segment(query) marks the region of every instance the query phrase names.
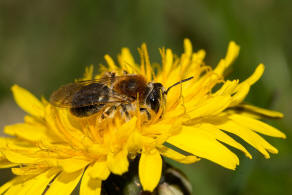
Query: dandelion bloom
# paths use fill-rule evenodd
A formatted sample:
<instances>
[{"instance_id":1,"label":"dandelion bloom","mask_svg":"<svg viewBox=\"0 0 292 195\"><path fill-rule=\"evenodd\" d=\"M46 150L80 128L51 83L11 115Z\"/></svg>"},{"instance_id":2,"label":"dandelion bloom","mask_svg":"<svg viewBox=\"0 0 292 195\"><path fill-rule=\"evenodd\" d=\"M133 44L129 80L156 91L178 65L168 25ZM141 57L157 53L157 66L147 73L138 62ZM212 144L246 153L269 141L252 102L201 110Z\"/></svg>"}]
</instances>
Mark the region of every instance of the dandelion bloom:
<instances>
[{"instance_id":1,"label":"dandelion bloom","mask_svg":"<svg viewBox=\"0 0 292 195\"><path fill-rule=\"evenodd\" d=\"M15 124L5 127L4 132L12 137L2 137L0 143L0 168L11 168L16 177L0 187L0 193L19 194L70 194L80 181L80 194L101 194L102 181L107 180L111 173L121 175L128 171L129 161L139 155L139 179L144 190L153 191L160 181L163 161L162 156L183 163L194 163L202 158L207 159L233 171L239 163L238 157L228 149L227 145L242 151L248 158L252 158L251 154L239 143L229 135L232 134L239 137L263 154L265 158L270 158L269 153L277 154L278 150L259 135L262 134L274 137L285 138L285 134L260 120L262 117L281 118L281 113L260 108L242 103L247 95L251 86L261 77L264 70L264 65L260 64L251 76L242 82L238 80L225 80L223 75L225 70L230 66L239 53L239 48L234 42L230 42L226 56L214 69L204 64L205 51L201 50L194 53L190 42L187 38L184 42L184 53L179 57L173 54L171 49L161 49L162 65L156 67L151 65L145 43L139 50L141 61L138 66L127 48L123 48L118 58L118 66L110 56L106 55L105 59L108 65L100 67L101 74L93 76L93 67L86 69L84 80L99 78L104 72L114 72L120 76L125 70L130 74L136 74L143 75L148 82L152 81L160 83L167 87L185 78L194 77L192 79L172 88L167 95L166 101L163 112L153 113L150 120L142 116L138 108L132 112L130 120L126 120L118 114L111 118L100 120L94 115L89 117L81 118L75 117L66 109L60 109L53 106L44 99L39 100L28 91L16 85L11 88L16 102L28 115L24 117L24 123ZM139 103L133 102L139 108Z\"/></svg>"}]
</instances>

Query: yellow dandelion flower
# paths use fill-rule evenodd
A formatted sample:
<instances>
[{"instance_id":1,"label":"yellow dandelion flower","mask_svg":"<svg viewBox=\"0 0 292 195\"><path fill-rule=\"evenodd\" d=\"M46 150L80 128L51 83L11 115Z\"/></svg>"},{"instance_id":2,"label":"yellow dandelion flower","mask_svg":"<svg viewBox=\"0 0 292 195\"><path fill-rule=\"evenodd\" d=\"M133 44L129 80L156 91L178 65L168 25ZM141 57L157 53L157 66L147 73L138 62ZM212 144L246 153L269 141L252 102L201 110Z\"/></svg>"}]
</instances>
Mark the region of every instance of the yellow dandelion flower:
<instances>
[{"instance_id":1,"label":"yellow dandelion flower","mask_svg":"<svg viewBox=\"0 0 292 195\"><path fill-rule=\"evenodd\" d=\"M119 66L109 55L104 56L108 66L101 66L102 74L93 76L93 67L87 68L83 80L95 79L100 81L108 72L121 77L126 71L128 75L142 75L146 83L160 83L166 88L189 77L189 80L174 87L166 94L164 89L160 88L158 96L166 96L159 99L159 107L154 109L148 104L148 113L142 112L142 108L145 104L142 93L135 94L126 118L123 114L122 104L115 104L117 112L110 117L102 117L100 112L84 117L77 117L68 109L56 107L44 99L40 100L26 90L16 85L11 88L16 102L28 115L24 117L24 122L4 127L4 132L12 137L1 137L0 142L0 168L11 168L16 177L0 187L0 193L15 194L70 194L80 181L80 194L100 194L102 183L112 174L121 175L127 172L131 160L140 155L138 171L140 182L144 190L153 191L160 181L163 161L162 156L183 163L194 163L202 157L229 169L235 169L239 162L238 157L225 146L228 145L242 151L248 158L252 158L251 154L239 143L232 138L228 133L236 135L258 150L266 158L270 157L269 153L275 154L279 151L259 135L262 134L274 137L285 138L285 134L260 120L263 117L280 118L284 116L280 113L242 103L247 95L251 86L263 75L264 65L260 64L252 75L244 81L224 79L224 72L232 63L238 55L240 47L231 41L226 55L214 69L204 64L205 51L201 50L193 53L191 43L187 38L184 42L184 53L179 57L173 54L171 49L161 49L162 65L154 68L151 64L145 43L139 50L141 61L138 66L127 47L123 48L118 58Z\"/></svg>"}]
</instances>

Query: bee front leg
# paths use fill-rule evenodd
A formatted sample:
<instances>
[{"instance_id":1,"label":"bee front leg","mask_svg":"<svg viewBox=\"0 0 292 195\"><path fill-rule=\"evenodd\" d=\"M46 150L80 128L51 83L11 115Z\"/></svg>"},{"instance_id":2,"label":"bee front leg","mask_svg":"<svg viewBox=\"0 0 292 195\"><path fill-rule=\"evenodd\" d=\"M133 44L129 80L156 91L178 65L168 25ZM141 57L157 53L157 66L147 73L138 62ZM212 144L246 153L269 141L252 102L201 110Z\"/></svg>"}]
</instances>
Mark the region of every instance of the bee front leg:
<instances>
[{"instance_id":1,"label":"bee front leg","mask_svg":"<svg viewBox=\"0 0 292 195\"><path fill-rule=\"evenodd\" d=\"M143 113L145 113L147 115L147 119L150 120L151 120L151 115L148 110L147 108L140 108L140 112Z\"/></svg>"}]
</instances>

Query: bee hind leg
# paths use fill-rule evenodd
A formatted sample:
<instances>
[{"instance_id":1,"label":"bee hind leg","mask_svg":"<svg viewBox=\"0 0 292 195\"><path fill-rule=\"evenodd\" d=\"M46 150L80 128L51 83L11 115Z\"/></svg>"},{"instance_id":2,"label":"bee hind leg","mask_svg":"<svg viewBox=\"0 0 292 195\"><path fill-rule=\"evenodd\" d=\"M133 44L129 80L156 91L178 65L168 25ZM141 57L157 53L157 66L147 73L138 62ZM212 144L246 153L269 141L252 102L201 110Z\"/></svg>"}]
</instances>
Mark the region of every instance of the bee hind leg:
<instances>
[{"instance_id":1,"label":"bee hind leg","mask_svg":"<svg viewBox=\"0 0 292 195\"><path fill-rule=\"evenodd\" d=\"M121 109L122 107L121 111L121 115L124 116L125 116L126 120L130 120L131 117L130 116L129 112L128 112L130 105L126 104L121 104Z\"/></svg>"}]
</instances>

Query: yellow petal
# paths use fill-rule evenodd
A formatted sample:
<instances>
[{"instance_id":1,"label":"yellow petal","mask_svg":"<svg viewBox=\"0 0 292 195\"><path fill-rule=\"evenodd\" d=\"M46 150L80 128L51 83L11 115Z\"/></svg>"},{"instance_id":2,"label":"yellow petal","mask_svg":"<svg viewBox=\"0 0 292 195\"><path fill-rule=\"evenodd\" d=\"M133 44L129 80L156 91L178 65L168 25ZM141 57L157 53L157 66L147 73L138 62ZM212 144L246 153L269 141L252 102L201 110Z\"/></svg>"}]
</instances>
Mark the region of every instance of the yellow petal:
<instances>
[{"instance_id":1,"label":"yellow petal","mask_svg":"<svg viewBox=\"0 0 292 195\"><path fill-rule=\"evenodd\" d=\"M227 63L228 65L229 63L229 65L233 63L234 60L238 57L240 48L234 41L231 41L229 44L227 52L225 59Z\"/></svg>"},{"instance_id":2,"label":"yellow petal","mask_svg":"<svg viewBox=\"0 0 292 195\"><path fill-rule=\"evenodd\" d=\"M68 111L63 109L59 109L61 110L58 110L59 117L55 117L57 118L55 120L59 131L63 133L64 137L70 142L77 147L81 148L84 147L83 142L86 140L85 144L86 143L90 140L85 138L88 138L78 129L73 126L70 122L68 116Z\"/></svg>"},{"instance_id":3,"label":"yellow petal","mask_svg":"<svg viewBox=\"0 0 292 195\"><path fill-rule=\"evenodd\" d=\"M7 150L16 151L23 151L31 153L33 153L40 150L39 149L39 148L34 146L34 145L22 140L17 139L13 138L4 137L0 137L0 147L3 148L3 151L6 147ZM0 156L4 156L4 153L0 155Z\"/></svg>"},{"instance_id":4,"label":"yellow petal","mask_svg":"<svg viewBox=\"0 0 292 195\"><path fill-rule=\"evenodd\" d=\"M217 91L214 93L214 96L223 95L231 95L237 86L238 84L238 80L235 80L231 81L227 80L228 81L225 81L224 85Z\"/></svg>"},{"instance_id":5,"label":"yellow petal","mask_svg":"<svg viewBox=\"0 0 292 195\"><path fill-rule=\"evenodd\" d=\"M171 50L169 49L166 50L165 60L165 64L163 66L163 70L162 74L164 75L163 79L166 80L167 80L167 77L169 74L173 65L173 55Z\"/></svg>"},{"instance_id":6,"label":"yellow petal","mask_svg":"<svg viewBox=\"0 0 292 195\"><path fill-rule=\"evenodd\" d=\"M171 71L171 74L169 74L169 78L173 78L171 79L166 79L169 80L174 80L174 78L177 78L177 80L181 80L182 79L181 76L184 75L185 71L189 68L190 68L191 64L192 50L192 45L190 40L188 39L184 39L184 52L181 56L180 58L180 62L176 67L176 68Z\"/></svg>"},{"instance_id":7,"label":"yellow petal","mask_svg":"<svg viewBox=\"0 0 292 195\"><path fill-rule=\"evenodd\" d=\"M1 159L0 162L0 168L9 168L14 167L19 165L20 164L14 163L9 162L7 159Z\"/></svg>"},{"instance_id":8,"label":"yellow petal","mask_svg":"<svg viewBox=\"0 0 292 195\"><path fill-rule=\"evenodd\" d=\"M21 176L17 176L19 177L16 177L7 182L0 187L0 194L4 194L4 192L8 190L13 184L19 181Z\"/></svg>"},{"instance_id":9,"label":"yellow petal","mask_svg":"<svg viewBox=\"0 0 292 195\"><path fill-rule=\"evenodd\" d=\"M239 164L239 160L237 156L220 143L209 136L200 132L197 128L193 127L183 127L182 131L178 134L169 138L167 142L185 151L195 155L212 161L224 167L231 169L235 169L237 164Z\"/></svg>"},{"instance_id":10,"label":"yellow petal","mask_svg":"<svg viewBox=\"0 0 292 195\"><path fill-rule=\"evenodd\" d=\"M277 129L265 123L258 120L254 119L244 116L236 114L233 114L228 117L230 118L237 123L242 126L244 126L257 132L270 136L275 137L286 138L286 135Z\"/></svg>"},{"instance_id":11,"label":"yellow petal","mask_svg":"<svg viewBox=\"0 0 292 195\"><path fill-rule=\"evenodd\" d=\"M259 80L259 79L262 75L264 70L264 65L260 63L252 75L247 79L239 84L235 90L236 94L233 96L232 97L232 103L230 104L230 108L232 106L235 106L243 101L247 95L249 91L251 85L252 85Z\"/></svg>"},{"instance_id":12,"label":"yellow petal","mask_svg":"<svg viewBox=\"0 0 292 195\"><path fill-rule=\"evenodd\" d=\"M44 126L36 125L32 125L24 123L19 123L21 124L16 124L8 126L5 126L4 131L5 133L10 135L12 136L16 136L20 138L25 139L29 141L37 142L42 140L46 140L50 142L53 141L48 135L47 132L47 128Z\"/></svg>"},{"instance_id":13,"label":"yellow petal","mask_svg":"<svg viewBox=\"0 0 292 195\"><path fill-rule=\"evenodd\" d=\"M27 165L29 166L20 167L16 167L11 169L12 173L16 175L37 175L42 173L46 171L47 169L46 167L42 168L44 167L39 167L31 165Z\"/></svg>"},{"instance_id":14,"label":"yellow petal","mask_svg":"<svg viewBox=\"0 0 292 195\"><path fill-rule=\"evenodd\" d=\"M31 184L29 184L28 190L24 193L26 194L30 194L39 195L43 194L44 191L48 185L57 174L60 171L57 169L51 169L41 174L36 177L31 179Z\"/></svg>"},{"instance_id":15,"label":"yellow petal","mask_svg":"<svg viewBox=\"0 0 292 195\"><path fill-rule=\"evenodd\" d=\"M202 133L207 133L205 134L213 138L227 144L239 150L240 150L245 153L246 156L251 159L252 157L250 153L240 144L233 139L225 133L215 126L211 124L206 123L203 123L198 127L197 131L199 131Z\"/></svg>"},{"instance_id":16,"label":"yellow petal","mask_svg":"<svg viewBox=\"0 0 292 195\"><path fill-rule=\"evenodd\" d=\"M249 85L246 83L242 83L239 85L238 86L236 90L238 91L232 96L232 101L230 105L230 107L235 106L242 102L248 94L248 93L250 89L250 85Z\"/></svg>"},{"instance_id":17,"label":"yellow petal","mask_svg":"<svg viewBox=\"0 0 292 195\"><path fill-rule=\"evenodd\" d=\"M136 127L137 117L135 116L133 117L128 121L123 124L122 125L118 130L119 131L115 132L116 137L121 140L125 138L125 137L127 138L133 131L133 129L134 131Z\"/></svg>"},{"instance_id":18,"label":"yellow petal","mask_svg":"<svg viewBox=\"0 0 292 195\"><path fill-rule=\"evenodd\" d=\"M247 84L252 85L260 79L264 71L264 67L265 68L263 64L259 64L254 72L249 78L242 82L245 83L249 83Z\"/></svg>"},{"instance_id":19,"label":"yellow petal","mask_svg":"<svg viewBox=\"0 0 292 195\"><path fill-rule=\"evenodd\" d=\"M23 110L32 115L40 118L44 117L44 107L42 103L33 95L28 91L26 89L22 88L17 85L13 85L12 88L13 95L16 102Z\"/></svg>"},{"instance_id":20,"label":"yellow petal","mask_svg":"<svg viewBox=\"0 0 292 195\"><path fill-rule=\"evenodd\" d=\"M35 158L34 158L21 154L17 152L15 152L8 150L4 150L6 151L2 151L2 152L7 159L11 162L16 163L20 163L24 164L25 163L29 164L33 164L41 161L39 160L41 159Z\"/></svg>"},{"instance_id":21,"label":"yellow petal","mask_svg":"<svg viewBox=\"0 0 292 195\"><path fill-rule=\"evenodd\" d=\"M42 124L42 123L39 119L35 117L30 115L26 115L25 117L24 115L24 122L29 124L38 125Z\"/></svg>"},{"instance_id":22,"label":"yellow petal","mask_svg":"<svg viewBox=\"0 0 292 195\"><path fill-rule=\"evenodd\" d=\"M82 169L89 164L89 162L84 160L73 158L69 158L71 159L58 160L59 167L60 165L64 171L68 173L70 173L78 171L78 170Z\"/></svg>"},{"instance_id":23,"label":"yellow petal","mask_svg":"<svg viewBox=\"0 0 292 195\"><path fill-rule=\"evenodd\" d=\"M194 64L192 65L196 65L193 67L199 67L197 66L202 64L204 59L206 55L206 54L205 50L199 50L198 52L194 53L193 53L192 57L192 61Z\"/></svg>"},{"instance_id":24,"label":"yellow petal","mask_svg":"<svg viewBox=\"0 0 292 195\"><path fill-rule=\"evenodd\" d=\"M184 164L190 164L196 162L200 160L198 157L192 155L188 155L186 156L182 154L164 146L163 146L159 148L159 152L164 156L166 157L174 160Z\"/></svg>"},{"instance_id":25,"label":"yellow petal","mask_svg":"<svg viewBox=\"0 0 292 195\"><path fill-rule=\"evenodd\" d=\"M91 65L85 68L85 72L83 78L83 80L91 80L93 76L94 67L95 66Z\"/></svg>"},{"instance_id":26,"label":"yellow petal","mask_svg":"<svg viewBox=\"0 0 292 195\"><path fill-rule=\"evenodd\" d=\"M133 56L131 54L130 50L127 48L122 48L121 53L121 57L123 58L124 62L125 62L131 65L135 65L135 62Z\"/></svg>"},{"instance_id":27,"label":"yellow petal","mask_svg":"<svg viewBox=\"0 0 292 195\"><path fill-rule=\"evenodd\" d=\"M272 118L282 118L285 116L282 113L275 111L262 108L251 105L245 104L240 104L235 107L231 109L235 109L235 111L237 111L241 113L248 112L248 113L260 116Z\"/></svg>"},{"instance_id":28,"label":"yellow petal","mask_svg":"<svg viewBox=\"0 0 292 195\"><path fill-rule=\"evenodd\" d=\"M227 52L225 59L221 60L217 66L214 70L214 72L220 75L222 75L227 68L232 64L234 60L238 57L239 53L239 47L235 42L231 41L229 44Z\"/></svg>"},{"instance_id":29,"label":"yellow petal","mask_svg":"<svg viewBox=\"0 0 292 195\"><path fill-rule=\"evenodd\" d=\"M110 174L110 172L107 166L107 162L100 162L98 161L96 162L92 165L87 168L87 172L90 176L90 177L99 179L100 180L106 180L107 178Z\"/></svg>"},{"instance_id":30,"label":"yellow petal","mask_svg":"<svg viewBox=\"0 0 292 195\"><path fill-rule=\"evenodd\" d=\"M184 39L184 52L189 58L191 56L192 52L192 44L190 40L188 39Z\"/></svg>"},{"instance_id":31,"label":"yellow petal","mask_svg":"<svg viewBox=\"0 0 292 195\"><path fill-rule=\"evenodd\" d=\"M153 150L150 152L142 152L141 157L139 163L139 178L144 190L152 192L158 184L160 180L162 169L162 159L159 152L157 150Z\"/></svg>"},{"instance_id":32,"label":"yellow petal","mask_svg":"<svg viewBox=\"0 0 292 195\"><path fill-rule=\"evenodd\" d=\"M150 62L150 60L146 44L144 42L141 46L140 54L141 56L141 60L143 61L141 65L142 67L144 64L144 76L145 76L147 81L151 81L152 79L153 72Z\"/></svg>"},{"instance_id":33,"label":"yellow petal","mask_svg":"<svg viewBox=\"0 0 292 195\"><path fill-rule=\"evenodd\" d=\"M78 171L73 173L67 173L63 172L58 175L51 185L46 193L46 195L54 195L59 194L66 195L70 195L80 180L81 176L82 176L83 170Z\"/></svg>"},{"instance_id":34,"label":"yellow petal","mask_svg":"<svg viewBox=\"0 0 292 195\"><path fill-rule=\"evenodd\" d=\"M16 195L14 194L21 195L25 195L27 190L31 187L31 179L35 177L30 175L28 176L19 176L6 183L5 185L1 186L1 187L0 191L2 195L2 192L6 191L5 194L12 195Z\"/></svg>"},{"instance_id":35,"label":"yellow petal","mask_svg":"<svg viewBox=\"0 0 292 195\"><path fill-rule=\"evenodd\" d=\"M133 57L131 54L130 50L127 48L122 48L121 53L122 54L118 55L118 59L120 66L121 64L121 69L127 71L129 74L138 73L139 71L137 66L134 65L136 65Z\"/></svg>"},{"instance_id":36,"label":"yellow petal","mask_svg":"<svg viewBox=\"0 0 292 195\"><path fill-rule=\"evenodd\" d=\"M228 107L231 101L231 98L228 96L216 96L209 99L203 104L202 104L198 107L193 109L190 111L188 111L188 115L192 118L201 117L208 115L215 115L219 113ZM185 106L188 107L188 105Z\"/></svg>"},{"instance_id":37,"label":"yellow petal","mask_svg":"<svg viewBox=\"0 0 292 195\"><path fill-rule=\"evenodd\" d=\"M105 55L104 57L109 67L110 72L111 71L114 71L118 68L115 63L113 59L108 55Z\"/></svg>"},{"instance_id":38,"label":"yellow petal","mask_svg":"<svg viewBox=\"0 0 292 195\"><path fill-rule=\"evenodd\" d=\"M20 195L26 195L23 193L21 193L22 188L26 185L24 185L26 183L21 184L23 185L20 184L10 186L10 188L4 193L7 195L17 195L15 194Z\"/></svg>"},{"instance_id":39,"label":"yellow petal","mask_svg":"<svg viewBox=\"0 0 292 195\"><path fill-rule=\"evenodd\" d=\"M227 121L222 124L216 126L221 129L227 131L236 135L240 137L244 140L251 145L265 156L265 158L270 158L270 156L267 150L272 153L276 153L279 151L266 141L260 136L251 130L232 121Z\"/></svg>"},{"instance_id":40,"label":"yellow petal","mask_svg":"<svg viewBox=\"0 0 292 195\"><path fill-rule=\"evenodd\" d=\"M121 175L127 171L128 169L129 164L127 156L128 156L128 151L125 149L120 152L116 154L110 153L108 154L107 161L108 169L109 167L110 171L114 173L115 174Z\"/></svg>"},{"instance_id":41,"label":"yellow petal","mask_svg":"<svg viewBox=\"0 0 292 195\"><path fill-rule=\"evenodd\" d=\"M200 50L197 52L192 54L191 58L191 62L185 71L185 78L190 78L188 77L194 76L194 79L197 79L201 73L202 68L201 67L202 63L203 65L203 59L205 58L206 52L204 50Z\"/></svg>"},{"instance_id":42,"label":"yellow petal","mask_svg":"<svg viewBox=\"0 0 292 195\"><path fill-rule=\"evenodd\" d=\"M47 123L48 128L50 129L52 134L56 135L56 137L60 139L61 142L67 141L66 137L64 136L58 128L56 122L56 112L55 108L50 105L49 105L45 107L45 111L46 115L45 116Z\"/></svg>"},{"instance_id":43,"label":"yellow petal","mask_svg":"<svg viewBox=\"0 0 292 195\"><path fill-rule=\"evenodd\" d=\"M96 178L92 178L90 175L90 173L91 171L87 169L84 173L84 175L83 175L80 187L80 195L99 195L101 192L101 180L100 180Z\"/></svg>"}]
</instances>

